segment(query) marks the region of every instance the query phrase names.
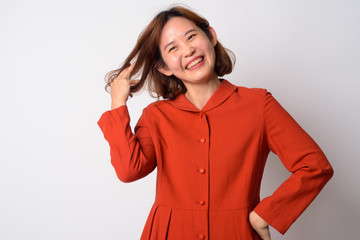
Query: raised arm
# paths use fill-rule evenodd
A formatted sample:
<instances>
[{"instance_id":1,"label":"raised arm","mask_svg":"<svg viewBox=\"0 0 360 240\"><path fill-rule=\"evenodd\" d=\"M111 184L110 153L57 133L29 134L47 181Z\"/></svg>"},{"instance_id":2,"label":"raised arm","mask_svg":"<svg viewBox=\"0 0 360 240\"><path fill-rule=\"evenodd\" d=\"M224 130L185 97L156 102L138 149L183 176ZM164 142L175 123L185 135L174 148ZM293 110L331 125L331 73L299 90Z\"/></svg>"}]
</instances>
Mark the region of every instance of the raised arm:
<instances>
[{"instance_id":1,"label":"raised arm","mask_svg":"<svg viewBox=\"0 0 360 240\"><path fill-rule=\"evenodd\" d=\"M124 182L130 182L141 178L153 171L156 166L155 152L154 147L148 126L147 115L146 109L143 110L143 113L138 122L135 128L135 135L132 131L130 125L130 117L126 104L130 91L131 84L137 83L139 80L130 80L129 77L134 64L120 73L118 77L111 83L111 96L112 100L111 107L112 110L104 113L99 120L98 124L110 146L110 150L111 162L115 169L117 175L120 180Z\"/></svg>"},{"instance_id":2,"label":"raised arm","mask_svg":"<svg viewBox=\"0 0 360 240\"><path fill-rule=\"evenodd\" d=\"M316 143L300 126L275 99L270 93L264 90L264 117L267 141L270 150L278 155L284 165L292 174L287 180L283 182L271 196L265 198L255 207L254 211L263 219L282 234L284 234L292 224L310 204L333 175L333 169L326 157L320 148Z\"/></svg>"},{"instance_id":3,"label":"raised arm","mask_svg":"<svg viewBox=\"0 0 360 240\"><path fill-rule=\"evenodd\" d=\"M154 170L156 166L156 162L154 146L152 140L147 124L147 118L146 109L144 109L143 113L138 122L135 128L136 135L131 131L129 114L126 104L115 109L108 111L103 114L98 122L98 124L102 131L106 140L109 142L110 150L111 162L119 179L124 182L131 182L139 179L147 175Z\"/></svg>"}]
</instances>

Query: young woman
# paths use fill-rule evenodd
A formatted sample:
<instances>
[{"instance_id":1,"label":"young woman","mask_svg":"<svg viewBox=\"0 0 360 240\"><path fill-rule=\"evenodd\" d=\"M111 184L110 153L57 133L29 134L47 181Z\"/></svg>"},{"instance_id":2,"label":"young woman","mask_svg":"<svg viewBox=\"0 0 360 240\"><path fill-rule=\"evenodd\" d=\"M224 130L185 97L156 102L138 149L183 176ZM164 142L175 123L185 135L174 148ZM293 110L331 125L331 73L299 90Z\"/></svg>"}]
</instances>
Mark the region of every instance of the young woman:
<instances>
[{"instance_id":1,"label":"young woman","mask_svg":"<svg viewBox=\"0 0 360 240\"><path fill-rule=\"evenodd\" d=\"M269 224L283 234L308 206L332 176L333 170L323 152L313 140L282 107L267 90L259 88L249 88L236 86L221 77L231 72L233 63L228 53L217 39L216 33L206 20L188 9L176 6L159 13L141 34L135 47L120 69L114 70L107 75L107 87L111 86L111 110L105 112L97 122L110 146L111 161L120 180L124 182L131 182L146 176L157 167L156 198L145 225L141 239L146 240L179 239L183 240L198 239L222 240L227 239L270 239ZM276 153L284 165L292 174L272 195L260 200L259 193L263 171L269 151ZM142 88L146 82L150 91L163 99L155 101L145 108L133 132L129 126L130 118L126 103L128 96ZM135 74L140 75L138 80L131 79Z\"/></svg>"}]
</instances>

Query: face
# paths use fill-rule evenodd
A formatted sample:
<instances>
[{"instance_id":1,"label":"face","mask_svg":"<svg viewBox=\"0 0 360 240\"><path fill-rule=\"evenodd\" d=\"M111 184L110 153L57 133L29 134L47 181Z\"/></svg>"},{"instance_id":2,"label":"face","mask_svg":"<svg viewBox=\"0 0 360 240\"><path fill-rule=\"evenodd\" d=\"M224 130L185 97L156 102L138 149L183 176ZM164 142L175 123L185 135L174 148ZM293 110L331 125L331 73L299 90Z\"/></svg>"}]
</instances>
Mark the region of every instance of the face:
<instances>
[{"instance_id":1,"label":"face","mask_svg":"<svg viewBox=\"0 0 360 240\"><path fill-rule=\"evenodd\" d=\"M215 62L216 58L214 46L217 44L216 32L209 26L209 30L212 36L212 40L211 41L201 29L188 19L181 17L172 17L165 25L161 33L159 46L162 57L165 63L165 66L158 68L160 72L168 76L174 75L181 80L182 80L186 87L192 84L197 84L206 82L213 79L217 79L217 76L215 72Z\"/></svg>"}]
</instances>

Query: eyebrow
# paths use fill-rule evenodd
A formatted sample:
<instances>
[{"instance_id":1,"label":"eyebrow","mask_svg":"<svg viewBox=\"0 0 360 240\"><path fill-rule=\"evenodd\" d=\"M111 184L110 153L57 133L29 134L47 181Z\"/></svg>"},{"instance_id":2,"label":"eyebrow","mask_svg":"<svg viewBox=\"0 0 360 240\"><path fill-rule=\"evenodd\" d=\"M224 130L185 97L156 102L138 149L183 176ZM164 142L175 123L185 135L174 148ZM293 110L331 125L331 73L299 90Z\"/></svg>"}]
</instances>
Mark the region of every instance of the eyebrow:
<instances>
[{"instance_id":1,"label":"eyebrow","mask_svg":"<svg viewBox=\"0 0 360 240\"><path fill-rule=\"evenodd\" d=\"M191 29L187 31L186 31L184 35L185 36L194 31L197 31L195 29ZM174 41L173 41L169 42L169 43L165 45L164 50L166 50L166 48L170 45L174 43Z\"/></svg>"}]
</instances>

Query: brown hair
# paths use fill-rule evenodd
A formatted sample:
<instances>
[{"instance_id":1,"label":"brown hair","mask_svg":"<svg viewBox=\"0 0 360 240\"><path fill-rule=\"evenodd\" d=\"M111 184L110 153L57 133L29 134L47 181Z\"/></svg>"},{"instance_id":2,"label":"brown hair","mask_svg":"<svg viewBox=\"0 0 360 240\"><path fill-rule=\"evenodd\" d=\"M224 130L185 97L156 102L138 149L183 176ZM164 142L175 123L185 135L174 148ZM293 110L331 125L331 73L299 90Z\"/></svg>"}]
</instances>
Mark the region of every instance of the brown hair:
<instances>
[{"instance_id":1,"label":"brown hair","mask_svg":"<svg viewBox=\"0 0 360 240\"><path fill-rule=\"evenodd\" d=\"M211 41L212 37L208 29L209 25L208 21L187 8L179 6L173 6L167 10L160 12L143 31L139 36L135 46L120 68L112 71L106 74L105 79L106 83L105 90L109 92L110 83L127 67L128 67L133 60L135 60L135 65L129 77L139 74L140 80L136 85L131 86L130 91L130 96L144 87L146 80L148 80L147 85L151 96L166 99L175 99L178 95L187 91L185 86L180 79L173 75L171 76L167 76L161 73L156 68L165 64L162 58L159 47L159 42L161 33L164 26L171 17L183 17L191 21L199 27L208 37ZM225 48L218 41L215 47L214 46L216 55L215 70L216 74L221 77L232 72L233 65L235 61L235 55L229 50ZM233 59L231 59L228 53L232 55ZM157 96L153 96L154 92Z\"/></svg>"}]
</instances>

